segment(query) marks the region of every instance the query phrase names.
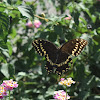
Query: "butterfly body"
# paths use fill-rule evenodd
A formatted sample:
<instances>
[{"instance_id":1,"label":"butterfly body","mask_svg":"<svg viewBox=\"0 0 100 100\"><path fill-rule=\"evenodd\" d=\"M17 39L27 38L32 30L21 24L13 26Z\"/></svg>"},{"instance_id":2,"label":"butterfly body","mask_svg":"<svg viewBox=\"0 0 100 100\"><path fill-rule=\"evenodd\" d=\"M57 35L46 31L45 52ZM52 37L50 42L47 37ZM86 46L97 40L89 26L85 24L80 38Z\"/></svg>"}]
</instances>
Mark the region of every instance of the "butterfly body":
<instances>
[{"instance_id":1,"label":"butterfly body","mask_svg":"<svg viewBox=\"0 0 100 100\"><path fill-rule=\"evenodd\" d=\"M38 39L36 40L32 43L37 52L42 56L45 56L47 62L45 68L46 66L46 71L47 69L48 73L54 72L54 68L55 69L55 73L60 74L60 75L64 72L66 72L69 68L69 63L72 63L71 55L74 56L75 56L79 55L83 48L86 46L87 42L86 40L82 39L77 39L71 40L68 42L67 42L64 44L59 48L57 48L54 44L49 41L47 41L42 39Z\"/></svg>"}]
</instances>

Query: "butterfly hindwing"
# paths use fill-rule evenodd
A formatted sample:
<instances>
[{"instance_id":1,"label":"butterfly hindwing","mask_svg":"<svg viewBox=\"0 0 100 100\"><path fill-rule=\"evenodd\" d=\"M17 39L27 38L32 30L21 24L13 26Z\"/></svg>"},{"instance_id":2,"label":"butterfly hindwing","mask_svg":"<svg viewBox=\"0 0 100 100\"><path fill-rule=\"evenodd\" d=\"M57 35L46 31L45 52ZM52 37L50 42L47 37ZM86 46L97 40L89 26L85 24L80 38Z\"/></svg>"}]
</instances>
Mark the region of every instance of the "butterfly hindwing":
<instances>
[{"instance_id":1,"label":"butterfly hindwing","mask_svg":"<svg viewBox=\"0 0 100 100\"><path fill-rule=\"evenodd\" d=\"M54 61L56 62L52 64L54 65L49 64L51 63L47 61L47 62L45 67L49 74L50 73L54 71L54 69L56 69L55 72L56 73L59 75L60 75L65 72L69 69L69 63L73 63L72 62L71 56L70 56L67 54L60 51L59 50L56 61Z\"/></svg>"},{"instance_id":2,"label":"butterfly hindwing","mask_svg":"<svg viewBox=\"0 0 100 100\"><path fill-rule=\"evenodd\" d=\"M56 67L56 73L60 75L65 72L69 69L69 63L72 63L72 60L70 55L66 53L59 51L59 53L56 64L57 64Z\"/></svg>"},{"instance_id":3,"label":"butterfly hindwing","mask_svg":"<svg viewBox=\"0 0 100 100\"><path fill-rule=\"evenodd\" d=\"M46 71L47 69L48 74L51 73L53 73L54 67L50 64L51 63L47 61L46 66L45 64Z\"/></svg>"}]
</instances>

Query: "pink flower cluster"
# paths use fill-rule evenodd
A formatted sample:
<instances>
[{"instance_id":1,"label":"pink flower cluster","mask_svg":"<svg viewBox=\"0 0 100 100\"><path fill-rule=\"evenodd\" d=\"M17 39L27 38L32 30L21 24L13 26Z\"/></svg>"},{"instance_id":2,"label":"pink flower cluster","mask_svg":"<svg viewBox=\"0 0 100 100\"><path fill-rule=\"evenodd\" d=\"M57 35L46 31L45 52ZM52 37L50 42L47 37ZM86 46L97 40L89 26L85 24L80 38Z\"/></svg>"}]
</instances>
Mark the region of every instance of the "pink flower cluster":
<instances>
[{"instance_id":1,"label":"pink flower cluster","mask_svg":"<svg viewBox=\"0 0 100 100\"><path fill-rule=\"evenodd\" d=\"M58 90L60 91L55 91L54 94L54 99L61 100L66 100L70 99L70 96L63 90ZM61 82L60 80L59 85L64 85L70 87L72 85L70 84L75 84L75 81L72 80L72 78L66 78L68 79L62 78L61 77Z\"/></svg>"},{"instance_id":2,"label":"pink flower cluster","mask_svg":"<svg viewBox=\"0 0 100 100\"><path fill-rule=\"evenodd\" d=\"M0 85L0 99L3 99L4 96L7 96L6 90L7 91L6 87Z\"/></svg>"},{"instance_id":3,"label":"pink flower cluster","mask_svg":"<svg viewBox=\"0 0 100 100\"><path fill-rule=\"evenodd\" d=\"M60 91L55 91L54 94L54 99L61 100L66 100L70 99L70 96L67 94L66 96L66 92L63 90L58 90Z\"/></svg>"},{"instance_id":4,"label":"pink flower cluster","mask_svg":"<svg viewBox=\"0 0 100 100\"><path fill-rule=\"evenodd\" d=\"M1 99L5 96L7 96L7 91L9 90L13 90L13 88L17 88L18 86L17 82L12 80L12 79L8 80L3 81L3 82L0 86L0 99Z\"/></svg>"},{"instance_id":5,"label":"pink flower cluster","mask_svg":"<svg viewBox=\"0 0 100 100\"><path fill-rule=\"evenodd\" d=\"M38 20L35 20L34 23L35 28L39 28L41 24L42 23Z\"/></svg>"},{"instance_id":6,"label":"pink flower cluster","mask_svg":"<svg viewBox=\"0 0 100 100\"><path fill-rule=\"evenodd\" d=\"M38 20L34 20L34 26L35 28L39 28L42 23ZM26 24L26 26L29 26L27 27L32 28L33 27L33 23L30 21L29 20Z\"/></svg>"},{"instance_id":7,"label":"pink flower cluster","mask_svg":"<svg viewBox=\"0 0 100 100\"><path fill-rule=\"evenodd\" d=\"M69 87L72 85L70 84L75 84L75 81L72 80L72 78L66 78L68 79L62 78L61 77L61 82L60 80L59 85L65 85Z\"/></svg>"},{"instance_id":8,"label":"pink flower cluster","mask_svg":"<svg viewBox=\"0 0 100 100\"><path fill-rule=\"evenodd\" d=\"M29 20L26 24L26 26L30 27L31 29L33 27L33 23L30 21Z\"/></svg>"}]
</instances>

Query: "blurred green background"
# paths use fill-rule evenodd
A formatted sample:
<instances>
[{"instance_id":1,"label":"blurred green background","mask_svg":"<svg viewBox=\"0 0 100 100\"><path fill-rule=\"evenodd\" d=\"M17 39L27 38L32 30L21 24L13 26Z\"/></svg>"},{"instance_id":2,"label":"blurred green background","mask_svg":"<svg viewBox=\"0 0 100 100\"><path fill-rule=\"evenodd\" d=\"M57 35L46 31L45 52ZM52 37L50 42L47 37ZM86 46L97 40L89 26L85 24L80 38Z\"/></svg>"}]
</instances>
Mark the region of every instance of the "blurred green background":
<instances>
[{"instance_id":1,"label":"blurred green background","mask_svg":"<svg viewBox=\"0 0 100 100\"><path fill-rule=\"evenodd\" d=\"M48 75L44 67L46 62L44 57L39 56L36 52L32 46L32 42L37 38L40 38L51 41L59 47L64 41L66 41L77 38L82 38L88 41L88 44L79 56L73 58L73 67L66 73L61 77L72 77L77 83L68 89L68 93L71 97L71 100L100 100L100 0L34 0L30 1L20 0L1 0L0 3L0 84L4 80L11 79L11 78L17 81L19 85L19 87L15 89L11 92L11 100L48 100L53 99L53 94L55 90L65 89L65 87L58 85L58 81L59 77L55 74L50 74ZM39 28L35 28L34 25L32 27L26 26L27 21L31 21L33 25L35 20L40 20L41 24Z\"/></svg>"}]
</instances>

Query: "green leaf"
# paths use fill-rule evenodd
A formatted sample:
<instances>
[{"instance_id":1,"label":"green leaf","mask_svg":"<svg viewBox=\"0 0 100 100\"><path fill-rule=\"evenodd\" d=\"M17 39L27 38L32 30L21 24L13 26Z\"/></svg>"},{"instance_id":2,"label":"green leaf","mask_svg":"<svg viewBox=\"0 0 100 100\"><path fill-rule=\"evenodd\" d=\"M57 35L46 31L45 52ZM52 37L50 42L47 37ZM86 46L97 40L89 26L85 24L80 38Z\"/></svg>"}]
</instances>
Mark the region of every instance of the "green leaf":
<instances>
[{"instance_id":1,"label":"green leaf","mask_svg":"<svg viewBox=\"0 0 100 100\"><path fill-rule=\"evenodd\" d=\"M15 70L14 65L8 63L8 67L9 69L8 68L9 72L10 77L13 77L15 73Z\"/></svg>"},{"instance_id":2,"label":"green leaf","mask_svg":"<svg viewBox=\"0 0 100 100\"><path fill-rule=\"evenodd\" d=\"M87 98L90 94L90 92L88 91L82 91L78 93L80 94L79 95L78 99L81 100L86 100Z\"/></svg>"},{"instance_id":3,"label":"green leaf","mask_svg":"<svg viewBox=\"0 0 100 100\"><path fill-rule=\"evenodd\" d=\"M30 6L20 5L22 6L18 6L18 10L20 11L22 15L29 18L33 18L34 17L33 12Z\"/></svg>"},{"instance_id":4,"label":"green leaf","mask_svg":"<svg viewBox=\"0 0 100 100\"><path fill-rule=\"evenodd\" d=\"M100 43L100 35L95 35L94 34L93 39L99 43Z\"/></svg>"},{"instance_id":5,"label":"green leaf","mask_svg":"<svg viewBox=\"0 0 100 100\"><path fill-rule=\"evenodd\" d=\"M7 57L9 58L10 57L8 52L6 51L1 52Z\"/></svg>"},{"instance_id":6,"label":"green leaf","mask_svg":"<svg viewBox=\"0 0 100 100\"><path fill-rule=\"evenodd\" d=\"M79 23L79 19L80 13L75 11L72 13L72 14L74 18L75 24L78 25Z\"/></svg>"},{"instance_id":7,"label":"green leaf","mask_svg":"<svg viewBox=\"0 0 100 100\"><path fill-rule=\"evenodd\" d=\"M10 51L8 51L11 56L12 53L12 49L11 42L9 41L7 41L8 50Z\"/></svg>"},{"instance_id":8,"label":"green leaf","mask_svg":"<svg viewBox=\"0 0 100 100\"><path fill-rule=\"evenodd\" d=\"M6 37L7 33L7 32L9 28L10 23L8 15L6 13L0 12L0 32L1 34L1 30L3 32L3 36ZM1 36L2 35L0 35L0 36Z\"/></svg>"},{"instance_id":9,"label":"green leaf","mask_svg":"<svg viewBox=\"0 0 100 100\"><path fill-rule=\"evenodd\" d=\"M2 62L6 62L5 56L6 57L10 57L8 51L6 43L2 40L0 40L0 61Z\"/></svg>"},{"instance_id":10,"label":"green leaf","mask_svg":"<svg viewBox=\"0 0 100 100\"><path fill-rule=\"evenodd\" d=\"M97 30L98 34L100 34L100 26Z\"/></svg>"},{"instance_id":11,"label":"green leaf","mask_svg":"<svg viewBox=\"0 0 100 100\"><path fill-rule=\"evenodd\" d=\"M2 47L2 51L4 49L7 49L7 46L3 39L0 39L0 48L1 46L0 50Z\"/></svg>"},{"instance_id":12,"label":"green leaf","mask_svg":"<svg viewBox=\"0 0 100 100\"><path fill-rule=\"evenodd\" d=\"M7 78L9 78L10 74L9 76L8 65L7 63L5 64L3 64L1 68L1 71L3 75Z\"/></svg>"},{"instance_id":13,"label":"green leaf","mask_svg":"<svg viewBox=\"0 0 100 100\"><path fill-rule=\"evenodd\" d=\"M55 33L54 34L56 33L57 35L62 36L63 32L62 26L60 25L55 25L54 28Z\"/></svg>"},{"instance_id":14,"label":"green leaf","mask_svg":"<svg viewBox=\"0 0 100 100\"><path fill-rule=\"evenodd\" d=\"M96 20L96 16L92 15L89 10L89 9L86 8L85 10L86 12L93 22L94 24Z\"/></svg>"},{"instance_id":15,"label":"green leaf","mask_svg":"<svg viewBox=\"0 0 100 100\"><path fill-rule=\"evenodd\" d=\"M19 72L18 75L25 76L26 76L26 73L24 72Z\"/></svg>"},{"instance_id":16,"label":"green leaf","mask_svg":"<svg viewBox=\"0 0 100 100\"><path fill-rule=\"evenodd\" d=\"M3 63L1 62L6 63L6 60L2 54L0 52L0 63Z\"/></svg>"},{"instance_id":17,"label":"green leaf","mask_svg":"<svg viewBox=\"0 0 100 100\"><path fill-rule=\"evenodd\" d=\"M0 11L3 12L6 8L5 7L6 5L2 2L0 2Z\"/></svg>"},{"instance_id":18,"label":"green leaf","mask_svg":"<svg viewBox=\"0 0 100 100\"><path fill-rule=\"evenodd\" d=\"M6 53L8 53L8 49L4 49L0 47L0 49L5 55L6 57L6 54L8 58L10 56Z\"/></svg>"},{"instance_id":19,"label":"green leaf","mask_svg":"<svg viewBox=\"0 0 100 100\"><path fill-rule=\"evenodd\" d=\"M48 38L48 40L53 42L56 41L57 38L57 34L54 32L50 32Z\"/></svg>"},{"instance_id":20,"label":"green leaf","mask_svg":"<svg viewBox=\"0 0 100 100\"><path fill-rule=\"evenodd\" d=\"M100 100L100 96L98 95L92 96L92 95L87 99L90 100Z\"/></svg>"},{"instance_id":21,"label":"green leaf","mask_svg":"<svg viewBox=\"0 0 100 100\"><path fill-rule=\"evenodd\" d=\"M9 23L9 18L7 14L2 12L0 12L0 50L2 53L3 54L8 57L9 57L9 55L7 51L6 52L7 46L6 44L8 32L9 26L10 21Z\"/></svg>"},{"instance_id":22,"label":"green leaf","mask_svg":"<svg viewBox=\"0 0 100 100\"><path fill-rule=\"evenodd\" d=\"M87 24L87 22L84 18L80 17L79 20L81 20L86 26Z\"/></svg>"}]
</instances>

